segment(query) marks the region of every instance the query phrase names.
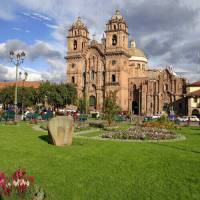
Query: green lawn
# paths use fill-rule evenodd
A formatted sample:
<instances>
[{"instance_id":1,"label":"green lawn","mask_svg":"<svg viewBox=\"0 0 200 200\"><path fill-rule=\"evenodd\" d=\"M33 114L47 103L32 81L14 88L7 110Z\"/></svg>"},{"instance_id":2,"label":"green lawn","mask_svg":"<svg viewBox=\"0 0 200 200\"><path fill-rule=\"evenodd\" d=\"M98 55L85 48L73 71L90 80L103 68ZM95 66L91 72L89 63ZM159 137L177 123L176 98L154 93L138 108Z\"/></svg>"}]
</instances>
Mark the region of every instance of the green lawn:
<instances>
[{"instance_id":1,"label":"green lawn","mask_svg":"<svg viewBox=\"0 0 200 200\"><path fill-rule=\"evenodd\" d=\"M0 125L0 170L11 173L20 166L26 169L30 175L34 175L36 179L36 183L42 186L46 191L48 199L57 200L65 200L72 199L77 200L81 199L92 200L98 199L119 200L127 199L144 200L153 199L162 200L166 199L170 200L183 199L187 200L200 199L200 129L196 128L185 128L179 132L185 135L187 139L184 141L164 143L144 143L108 141L98 141L87 139L75 138L72 147L57 147L50 145L45 141L47 137L44 132L36 131L32 129L31 125L21 124L17 126L8 126Z\"/></svg>"}]
</instances>

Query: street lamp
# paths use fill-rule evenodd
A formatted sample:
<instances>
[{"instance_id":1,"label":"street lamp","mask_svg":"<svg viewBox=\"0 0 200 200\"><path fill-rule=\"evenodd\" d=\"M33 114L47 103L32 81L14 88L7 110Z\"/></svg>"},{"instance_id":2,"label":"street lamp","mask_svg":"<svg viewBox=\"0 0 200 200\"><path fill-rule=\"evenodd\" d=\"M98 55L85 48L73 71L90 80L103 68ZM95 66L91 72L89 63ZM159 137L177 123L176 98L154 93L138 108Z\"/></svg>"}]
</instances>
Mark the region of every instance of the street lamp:
<instances>
[{"instance_id":1,"label":"street lamp","mask_svg":"<svg viewBox=\"0 0 200 200\"><path fill-rule=\"evenodd\" d=\"M18 81L18 69L20 65L21 64L22 64L24 60L25 54L22 50L22 52L14 52L13 50L11 51L10 52L10 59L11 63L13 63L16 67L16 77L15 92L15 99L14 103L15 107L15 121L17 118L17 97Z\"/></svg>"},{"instance_id":2,"label":"street lamp","mask_svg":"<svg viewBox=\"0 0 200 200\"><path fill-rule=\"evenodd\" d=\"M27 72L24 72L24 77L22 80L22 72L19 72L19 79L23 81L23 88L22 101L22 119L24 119L24 91L25 81L27 80L28 74Z\"/></svg>"}]
</instances>

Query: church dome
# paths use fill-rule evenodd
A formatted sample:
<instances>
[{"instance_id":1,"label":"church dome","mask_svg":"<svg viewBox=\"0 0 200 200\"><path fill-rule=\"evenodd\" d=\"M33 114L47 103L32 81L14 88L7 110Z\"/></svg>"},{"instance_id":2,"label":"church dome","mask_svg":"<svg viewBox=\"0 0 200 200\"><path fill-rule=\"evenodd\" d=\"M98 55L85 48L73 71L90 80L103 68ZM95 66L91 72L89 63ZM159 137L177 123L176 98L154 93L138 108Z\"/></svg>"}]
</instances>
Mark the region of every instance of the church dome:
<instances>
[{"instance_id":1,"label":"church dome","mask_svg":"<svg viewBox=\"0 0 200 200\"><path fill-rule=\"evenodd\" d=\"M87 29L87 28L83 22L82 23L81 17L78 17L77 21L72 24L72 27L75 28L82 28Z\"/></svg>"},{"instance_id":2,"label":"church dome","mask_svg":"<svg viewBox=\"0 0 200 200\"><path fill-rule=\"evenodd\" d=\"M121 15L119 10L116 10L115 16L114 14L111 19L112 20L124 20L123 16Z\"/></svg>"},{"instance_id":3,"label":"church dome","mask_svg":"<svg viewBox=\"0 0 200 200\"><path fill-rule=\"evenodd\" d=\"M135 41L131 41L131 47L129 49L129 53L131 57L130 56L130 60L135 61L139 61L148 62L148 59L144 52L140 49L136 48L136 44Z\"/></svg>"}]
</instances>

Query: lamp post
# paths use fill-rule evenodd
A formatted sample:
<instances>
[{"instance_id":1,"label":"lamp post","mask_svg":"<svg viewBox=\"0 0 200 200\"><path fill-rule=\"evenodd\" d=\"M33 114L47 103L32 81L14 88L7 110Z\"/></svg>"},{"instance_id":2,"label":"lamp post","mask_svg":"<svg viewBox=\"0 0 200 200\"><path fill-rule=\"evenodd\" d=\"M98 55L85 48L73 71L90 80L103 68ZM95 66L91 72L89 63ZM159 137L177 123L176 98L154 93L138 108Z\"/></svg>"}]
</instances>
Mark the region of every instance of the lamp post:
<instances>
[{"instance_id":1,"label":"lamp post","mask_svg":"<svg viewBox=\"0 0 200 200\"><path fill-rule=\"evenodd\" d=\"M11 63L13 63L16 67L16 77L15 92L15 98L14 102L15 108L15 121L17 118L17 97L18 81L18 71L20 64L22 64L24 60L25 54L22 50L22 52L14 52L13 50L11 51L10 52L10 57Z\"/></svg>"},{"instance_id":2,"label":"lamp post","mask_svg":"<svg viewBox=\"0 0 200 200\"><path fill-rule=\"evenodd\" d=\"M24 72L24 77L22 80L22 72L19 72L19 80L20 78L23 82L23 88L22 101L22 119L24 119L24 89L25 81L27 80L28 74L27 72Z\"/></svg>"}]
</instances>

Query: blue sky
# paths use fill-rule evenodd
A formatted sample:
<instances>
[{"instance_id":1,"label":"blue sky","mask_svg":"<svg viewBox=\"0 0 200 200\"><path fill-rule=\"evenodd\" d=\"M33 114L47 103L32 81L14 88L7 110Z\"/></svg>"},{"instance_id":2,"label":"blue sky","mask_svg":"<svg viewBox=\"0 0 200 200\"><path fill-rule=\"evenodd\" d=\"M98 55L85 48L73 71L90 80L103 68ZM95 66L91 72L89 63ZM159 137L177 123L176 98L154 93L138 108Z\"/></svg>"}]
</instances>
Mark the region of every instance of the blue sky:
<instances>
[{"instance_id":1,"label":"blue sky","mask_svg":"<svg viewBox=\"0 0 200 200\"><path fill-rule=\"evenodd\" d=\"M200 43L199 39L200 31L200 2L197 0L169 0L165 2L158 0L140 0L136 1L128 0L111 0L109 1L103 0L16 0L0 0L0 81L5 80L14 80L14 74L15 70L12 64L10 64L8 54L10 49L22 49L28 53L24 63L21 67L21 71L28 71L29 75L29 80L42 80L47 79L53 81L65 81L66 65L64 58L66 51L66 43L67 29L80 15L88 27L91 35L96 34L96 39L100 40L105 28L105 24L115 12L118 7L129 25L130 38L136 40L137 46L143 50L148 55L150 68L162 68L168 65L172 65L175 71L185 76L191 81L200 79Z\"/></svg>"}]
</instances>

